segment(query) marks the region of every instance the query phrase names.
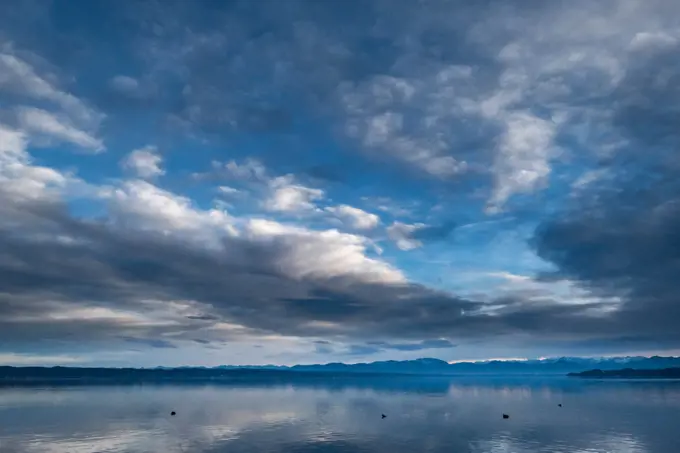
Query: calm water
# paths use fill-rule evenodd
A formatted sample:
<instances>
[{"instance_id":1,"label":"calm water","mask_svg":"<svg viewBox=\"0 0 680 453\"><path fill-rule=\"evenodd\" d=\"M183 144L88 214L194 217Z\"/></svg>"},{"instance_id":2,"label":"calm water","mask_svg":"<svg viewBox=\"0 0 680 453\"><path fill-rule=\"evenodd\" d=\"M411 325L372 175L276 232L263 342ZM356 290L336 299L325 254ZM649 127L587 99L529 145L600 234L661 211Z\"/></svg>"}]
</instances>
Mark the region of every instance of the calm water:
<instances>
[{"instance_id":1,"label":"calm water","mask_svg":"<svg viewBox=\"0 0 680 453\"><path fill-rule=\"evenodd\" d=\"M455 452L646 453L680 453L680 382L583 382L564 379L504 382L485 379L474 381L422 379L418 380L388 379L383 381L363 382L359 380L332 384L306 383L272 386L102 386L19 388L0 388L0 452L84 453L89 452L273 452L290 453L313 452ZM503 420L502 413L510 413L511 419ZM178 411L177 417L170 417L171 410ZM381 412L389 416L381 420Z\"/></svg>"}]
</instances>

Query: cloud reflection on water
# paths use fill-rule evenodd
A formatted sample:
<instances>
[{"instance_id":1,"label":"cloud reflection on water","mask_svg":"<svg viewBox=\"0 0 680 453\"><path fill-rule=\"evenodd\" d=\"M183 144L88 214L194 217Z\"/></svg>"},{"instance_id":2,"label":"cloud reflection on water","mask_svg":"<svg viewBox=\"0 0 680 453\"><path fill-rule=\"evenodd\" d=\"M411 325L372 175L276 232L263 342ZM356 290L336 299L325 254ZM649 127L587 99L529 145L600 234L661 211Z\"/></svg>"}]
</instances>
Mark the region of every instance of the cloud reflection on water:
<instances>
[{"instance_id":1,"label":"cloud reflection on water","mask_svg":"<svg viewBox=\"0 0 680 453\"><path fill-rule=\"evenodd\" d=\"M218 386L157 386L42 388L0 388L0 451L13 453L170 452L232 453L258 451L269 453L326 452L477 452L624 453L676 453L680 446L674 436L673 422L680 414L680 383L609 382L601 383L553 379L544 381L444 380L424 380L411 386L349 385L333 388L300 384L285 386L240 387ZM510 420L502 420L500 414L511 413ZM170 410L177 410L177 417L169 417ZM380 420L380 413L388 413L388 419Z\"/></svg>"}]
</instances>

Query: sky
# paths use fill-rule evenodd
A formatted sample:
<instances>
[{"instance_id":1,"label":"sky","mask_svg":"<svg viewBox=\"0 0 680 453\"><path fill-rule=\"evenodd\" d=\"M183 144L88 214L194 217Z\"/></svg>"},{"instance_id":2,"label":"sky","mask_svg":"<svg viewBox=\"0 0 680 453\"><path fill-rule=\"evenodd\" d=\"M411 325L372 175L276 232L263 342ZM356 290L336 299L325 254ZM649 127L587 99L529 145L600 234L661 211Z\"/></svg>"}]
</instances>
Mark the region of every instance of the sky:
<instances>
[{"instance_id":1,"label":"sky","mask_svg":"<svg viewBox=\"0 0 680 453\"><path fill-rule=\"evenodd\" d=\"M653 0L543 2L531 0L423 1L116 1L14 0L0 3L0 364L32 365L126 366L326 363L433 357L449 361L565 356L670 355L680 351L680 157L680 2Z\"/></svg>"}]
</instances>

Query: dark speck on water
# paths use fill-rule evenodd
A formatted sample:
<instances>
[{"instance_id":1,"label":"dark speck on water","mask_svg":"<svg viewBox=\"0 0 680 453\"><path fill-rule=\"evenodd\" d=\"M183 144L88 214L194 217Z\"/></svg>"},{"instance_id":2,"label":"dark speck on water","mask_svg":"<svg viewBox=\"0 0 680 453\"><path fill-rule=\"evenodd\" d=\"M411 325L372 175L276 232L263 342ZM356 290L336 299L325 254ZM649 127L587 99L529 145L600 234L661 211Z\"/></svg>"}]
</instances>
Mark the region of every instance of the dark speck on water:
<instances>
[{"instance_id":1,"label":"dark speck on water","mask_svg":"<svg viewBox=\"0 0 680 453\"><path fill-rule=\"evenodd\" d=\"M509 415L505 414L502 415L503 419L509 419Z\"/></svg>"},{"instance_id":2,"label":"dark speck on water","mask_svg":"<svg viewBox=\"0 0 680 453\"><path fill-rule=\"evenodd\" d=\"M174 412L173 410L170 415L173 416L177 415L176 414L175 410Z\"/></svg>"},{"instance_id":3,"label":"dark speck on water","mask_svg":"<svg viewBox=\"0 0 680 453\"><path fill-rule=\"evenodd\" d=\"M387 416L384 414L382 414L382 419L386 418Z\"/></svg>"}]
</instances>

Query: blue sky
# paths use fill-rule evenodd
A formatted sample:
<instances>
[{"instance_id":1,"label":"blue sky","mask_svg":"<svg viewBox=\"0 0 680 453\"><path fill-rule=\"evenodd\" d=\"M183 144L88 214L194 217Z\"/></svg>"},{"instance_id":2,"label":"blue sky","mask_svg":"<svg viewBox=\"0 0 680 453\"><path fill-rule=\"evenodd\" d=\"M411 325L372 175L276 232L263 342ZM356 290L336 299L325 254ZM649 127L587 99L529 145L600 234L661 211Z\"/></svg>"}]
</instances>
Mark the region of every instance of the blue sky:
<instances>
[{"instance_id":1,"label":"blue sky","mask_svg":"<svg viewBox=\"0 0 680 453\"><path fill-rule=\"evenodd\" d=\"M152 365L279 364L434 357L451 360L572 355L673 354L679 347L676 273L680 260L677 168L680 30L680 7L663 1L578 1L566 3L500 0L463 3L442 1L283 2L131 1L6 1L0 9L0 362L9 364Z\"/></svg>"}]
</instances>

